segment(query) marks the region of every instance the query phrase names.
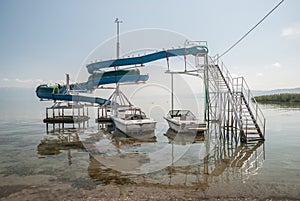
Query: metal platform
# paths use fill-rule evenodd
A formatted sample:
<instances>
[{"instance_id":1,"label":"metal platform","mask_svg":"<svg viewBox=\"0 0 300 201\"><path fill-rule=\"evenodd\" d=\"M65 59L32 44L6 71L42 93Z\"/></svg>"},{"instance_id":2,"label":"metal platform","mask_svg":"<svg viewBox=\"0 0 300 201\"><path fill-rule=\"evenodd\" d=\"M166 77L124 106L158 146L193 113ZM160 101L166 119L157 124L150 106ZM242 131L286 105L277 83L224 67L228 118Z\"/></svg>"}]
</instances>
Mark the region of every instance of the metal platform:
<instances>
[{"instance_id":1,"label":"metal platform","mask_svg":"<svg viewBox=\"0 0 300 201\"><path fill-rule=\"evenodd\" d=\"M71 124L74 129L76 126L85 128L90 118L88 114L88 107L85 105L75 102L76 103L64 102L55 102L53 106L49 107L46 108L46 118L42 121L47 124L46 125L47 134L49 131L49 127L48 129L49 124L52 124L53 130L54 131L57 124L58 128L64 130L65 126L65 124Z\"/></svg>"},{"instance_id":2,"label":"metal platform","mask_svg":"<svg viewBox=\"0 0 300 201\"><path fill-rule=\"evenodd\" d=\"M85 122L89 120L89 117L87 116L57 116L55 117L49 117L44 119L43 122L46 123L64 123L68 124L75 123L80 123Z\"/></svg>"}]
</instances>

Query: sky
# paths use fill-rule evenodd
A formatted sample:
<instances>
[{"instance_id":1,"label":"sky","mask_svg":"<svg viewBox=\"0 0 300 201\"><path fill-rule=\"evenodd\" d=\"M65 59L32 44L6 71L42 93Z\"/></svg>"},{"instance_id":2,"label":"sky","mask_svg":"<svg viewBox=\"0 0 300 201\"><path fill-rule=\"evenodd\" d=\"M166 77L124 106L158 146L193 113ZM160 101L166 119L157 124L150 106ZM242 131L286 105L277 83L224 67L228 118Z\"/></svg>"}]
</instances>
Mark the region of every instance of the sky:
<instances>
[{"instance_id":1,"label":"sky","mask_svg":"<svg viewBox=\"0 0 300 201\"><path fill-rule=\"evenodd\" d=\"M42 83L52 83L64 80L66 72L70 74L71 80L76 78L80 70L85 66L86 58L96 47L116 35L116 25L114 21L117 17L123 21L120 28L121 35L135 30L148 29L158 29L167 30L181 34L192 40L200 40L207 41L210 55L221 54L249 30L277 4L280 0L229 0L225 1L215 0L161 1L157 0L147 1L133 0L129 1L79 0L0 0L0 87L20 87L33 88ZM283 88L293 88L300 87L300 59L299 55L300 45L300 0L285 0L283 4L236 47L221 58L233 76L245 76L251 89L260 90L267 90Z\"/></svg>"}]
</instances>

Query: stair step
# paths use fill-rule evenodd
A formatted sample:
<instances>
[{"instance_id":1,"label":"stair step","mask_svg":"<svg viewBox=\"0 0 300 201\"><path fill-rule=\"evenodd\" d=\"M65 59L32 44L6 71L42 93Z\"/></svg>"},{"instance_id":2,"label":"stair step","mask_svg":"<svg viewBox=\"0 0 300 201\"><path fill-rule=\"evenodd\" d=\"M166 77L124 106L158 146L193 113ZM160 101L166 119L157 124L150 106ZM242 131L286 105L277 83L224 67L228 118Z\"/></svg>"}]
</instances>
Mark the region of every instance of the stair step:
<instances>
[{"instance_id":1,"label":"stair step","mask_svg":"<svg viewBox=\"0 0 300 201\"><path fill-rule=\"evenodd\" d=\"M248 123L244 122L243 123L243 127L245 128L249 128L256 127L254 128L258 127L252 122L249 122L248 120Z\"/></svg>"},{"instance_id":2,"label":"stair step","mask_svg":"<svg viewBox=\"0 0 300 201\"><path fill-rule=\"evenodd\" d=\"M266 139L259 137L251 137L247 138L247 141L263 141Z\"/></svg>"},{"instance_id":3,"label":"stair step","mask_svg":"<svg viewBox=\"0 0 300 201\"><path fill-rule=\"evenodd\" d=\"M251 115L244 114L241 114L241 116L245 118L243 118L246 122L246 120L250 121L254 120L253 119Z\"/></svg>"},{"instance_id":4,"label":"stair step","mask_svg":"<svg viewBox=\"0 0 300 201\"><path fill-rule=\"evenodd\" d=\"M249 115L247 119L246 116L242 116L245 117L241 119L245 122L249 121L247 122L253 122L254 121L252 117L251 119L251 115L250 117Z\"/></svg>"},{"instance_id":5,"label":"stair step","mask_svg":"<svg viewBox=\"0 0 300 201\"><path fill-rule=\"evenodd\" d=\"M259 128L254 124L250 124L252 125L248 124L247 127L244 123L243 128L245 130L256 130Z\"/></svg>"},{"instance_id":6,"label":"stair step","mask_svg":"<svg viewBox=\"0 0 300 201\"><path fill-rule=\"evenodd\" d=\"M252 115L250 114L242 114L242 116L247 117L252 117Z\"/></svg>"},{"instance_id":7,"label":"stair step","mask_svg":"<svg viewBox=\"0 0 300 201\"><path fill-rule=\"evenodd\" d=\"M255 127L246 127L248 128L243 128L243 130L257 130L257 128Z\"/></svg>"},{"instance_id":8,"label":"stair step","mask_svg":"<svg viewBox=\"0 0 300 201\"><path fill-rule=\"evenodd\" d=\"M247 135L259 135L259 133L257 132L246 132Z\"/></svg>"},{"instance_id":9,"label":"stair step","mask_svg":"<svg viewBox=\"0 0 300 201\"><path fill-rule=\"evenodd\" d=\"M255 120L253 119L249 119L247 120L243 120L244 123L248 125L255 125L255 122L254 124Z\"/></svg>"},{"instance_id":10,"label":"stair step","mask_svg":"<svg viewBox=\"0 0 300 201\"><path fill-rule=\"evenodd\" d=\"M241 111L244 113L250 114L252 112L247 108L241 108Z\"/></svg>"}]
</instances>

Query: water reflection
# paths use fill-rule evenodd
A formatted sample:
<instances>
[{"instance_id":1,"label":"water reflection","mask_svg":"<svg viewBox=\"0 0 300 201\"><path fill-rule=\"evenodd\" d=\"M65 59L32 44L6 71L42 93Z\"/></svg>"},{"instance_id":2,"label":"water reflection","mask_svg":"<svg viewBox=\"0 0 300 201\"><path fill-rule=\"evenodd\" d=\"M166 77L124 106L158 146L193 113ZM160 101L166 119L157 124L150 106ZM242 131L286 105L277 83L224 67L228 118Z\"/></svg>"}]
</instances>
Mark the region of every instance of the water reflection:
<instances>
[{"instance_id":1,"label":"water reflection","mask_svg":"<svg viewBox=\"0 0 300 201\"><path fill-rule=\"evenodd\" d=\"M211 135L213 131L210 131L202 135L189 135L185 133L175 133L168 129L165 133L158 133L157 138L149 140L145 140L129 138L109 125L106 125L96 132L87 135L84 139L81 137L82 131L78 130L69 130L62 133L52 133L37 146L39 155L49 155L58 154L63 150L68 150L68 164L72 164L71 149L86 149L89 153L89 163L87 169L88 175L96 182L103 185L112 184L122 185L127 184L132 184L142 186L160 185L165 188L188 188L199 189L205 191L213 182L228 182L235 179L244 180L248 179L252 175L257 174L258 170L262 167L264 159L264 143L260 142L241 144L234 140L233 141L220 138L220 134ZM223 129L216 129L214 132L220 132ZM160 167L162 161L164 165ZM210 128L218 128L213 126Z\"/></svg>"},{"instance_id":2,"label":"water reflection","mask_svg":"<svg viewBox=\"0 0 300 201\"><path fill-rule=\"evenodd\" d=\"M276 110L280 109L292 111L293 110L298 110L299 112L300 108L300 103L298 102L292 102L290 103L268 103L266 104L262 103L260 104L262 108L272 109L276 109Z\"/></svg>"},{"instance_id":3,"label":"water reflection","mask_svg":"<svg viewBox=\"0 0 300 201\"><path fill-rule=\"evenodd\" d=\"M150 162L149 152L143 149L148 147L148 146L157 143L156 138L134 138L128 137L117 129L112 129L108 127L105 129L101 129L98 133L94 135L92 139L87 139L84 141L84 145L94 159L101 162L106 168L110 168L122 172L138 172L142 167L144 165ZM97 140L95 140L95 136L99 136Z\"/></svg>"},{"instance_id":4,"label":"water reflection","mask_svg":"<svg viewBox=\"0 0 300 201\"><path fill-rule=\"evenodd\" d=\"M73 128L71 129L61 129L63 130L58 129L47 132L47 136L42 139L40 143L37 147L38 154L42 156L56 155L60 154L63 150L68 152L67 153L68 159L68 164L71 165L72 163L72 156L71 151L73 150L84 149L84 146L80 139L79 134L83 132L81 130Z\"/></svg>"},{"instance_id":5,"label":"water reflection","mask_svg":"<svg viewBox=\"0 0 300 201\"><path fill-rule=\"evenodd\" d=\"M128 174L117 171L104 165L92 155L90 155L90 161L88 169L88 173L90 177L103 184L132 184L145 186L158 185L165 188L190 188L204 190L209 187L211 183L217 182L228 182L234 179L247 179L250 175L255 174L260 167L262 167L263 157L261 150L263 142L259 142L256 144L246 145L242 145L233 149L229 147L225 147L220 146L216 148L215 152L200 160L198 164L186 165L181 165L179 161L159 171L141 175L133 174Z\"/></svg>"},{"instance_id":6,"label":"water reflection","mask_svg":"<svg viewBox=\"0 0 300 201\"><path fill-rule=\"evenodd\" d=\"M192 132L176 132L171 129L168 129L166 133L164 135L169 139L169 143L181 144L182 145L196 143L204 142L206 133L204 132L200 133Z\"/></svg>"}]
</instances>

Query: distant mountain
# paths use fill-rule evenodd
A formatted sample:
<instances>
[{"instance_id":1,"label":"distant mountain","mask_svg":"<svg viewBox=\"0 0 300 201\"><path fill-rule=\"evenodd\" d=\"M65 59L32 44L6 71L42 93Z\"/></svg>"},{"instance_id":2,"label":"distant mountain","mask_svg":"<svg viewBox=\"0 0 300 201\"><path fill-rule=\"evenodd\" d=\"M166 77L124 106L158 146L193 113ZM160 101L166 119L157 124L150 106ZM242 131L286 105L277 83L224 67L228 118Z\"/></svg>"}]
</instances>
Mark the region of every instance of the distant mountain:
<instances>
[{"instance_id":1,"label":"distant mountain","mask_svg":"<svg viewBox=\"0 0 300 201\"><path fill-rule=\"evenodd\" d=\"M0 87L1 100L6 99L6 100L17 99L37 99L35 92L35 88L26 88L6 87ZM251 91L254 96L269 95L275 94L294 93L300 93L300 87L298 88L285 89L265 90L251 90ZM203 98L205 97L204 93L197 93L196 96L198 98ZM191 96L186 96L189 97L196 97L193 95Z\"/></svg>"},{"instance_id":2,"label":"distant mountain","mask_svg":"<svg viewBox=\"0 0 300 201\"><path fill-rule=\"evenodd\" d=\"M36 96L34 88L26 88L8 87L0 87L0 91L1 97L0 101L4 101L4 100L8 101L13 100L29 100L38 99Z\"/></svg>"},{"instance_id":3,"label":"distant mountain","mask_svg":"<svg viewBox=\"0 0 300 201\"><path fill-rule=\"evenodd\" d=\"M259 90L253 90L252 92L254 96L268 95L277 94L296 93L300 93L300 88L292 88L290 89L281 89L269 90L265 91Z\"/></svg>"}]
</instances>

